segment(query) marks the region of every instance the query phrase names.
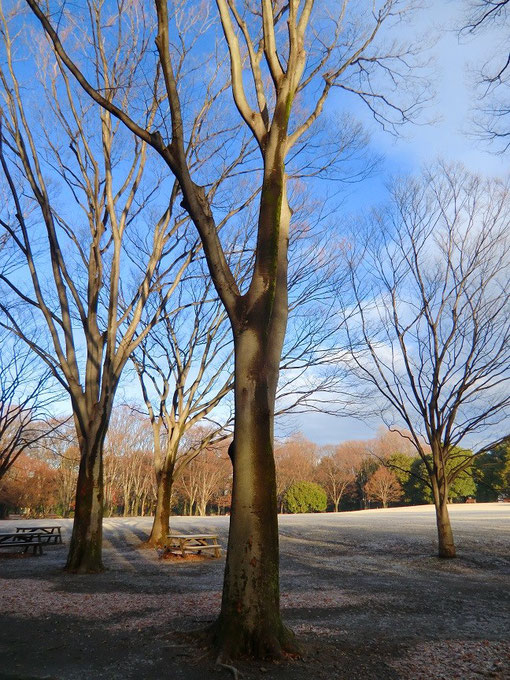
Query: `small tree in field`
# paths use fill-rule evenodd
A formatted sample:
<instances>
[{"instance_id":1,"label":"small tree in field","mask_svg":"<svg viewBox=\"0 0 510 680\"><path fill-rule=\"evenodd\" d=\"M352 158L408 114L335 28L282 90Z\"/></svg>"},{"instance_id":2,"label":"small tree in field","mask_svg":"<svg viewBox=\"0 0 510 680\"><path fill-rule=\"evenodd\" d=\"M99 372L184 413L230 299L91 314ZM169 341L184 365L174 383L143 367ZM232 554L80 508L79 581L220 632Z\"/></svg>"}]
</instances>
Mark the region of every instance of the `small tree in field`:
<instances>
[{"instance_id":1,"label":"small tree in field","mask_svg":"<svg viewBox=\"0 0 510 680\"><path fill-rule=\"evenodd\" d=\"M403 489L396 476L395 473L381 465L370 478L365 486L365 490L367 497L371 500L377 501L382 503L383 508L387 508L390 503L399 501L403 493Z\"/></svg>"},{"instance_id":2,"label":"small tree in field","mask_svg":"<svg viewBox=\"0 0 510 680\"><path fill-rule=\"evenodd\" d=\"M334 507L334 511L338 512L340 503L344 494L354 483L356 478L355 467L351 458L341 447L339 447L330 454L322 457L316 469L316 477L326 492Z\"/></svg>"},{"instance_id":3,"label":"small tree in field","mask_svg":"<svg viewBox=\"0 0 510 680\"><path fill-rule=\"evenodd\" d=\"M345 319L353 375L352 390L359 395L359 409L382 415L388 426L399 431L412 443L423 462L435 505L440 557L455 557L456 552L447 506L451 487L457 477L472 465L472 454L462 448L466 438L486 438L488 433L503 429L510 413L510 294L507 286L510 269L510 243L509 239L510 199L508 186L504 182L480 179L461 168L439 165L421 177L395 183L390 207L375 214L365 239L360 238L359 229L349 259L354 300L350 300Z\"/></svg>"},{"instance_id":4,"label":"small tree in field","mask_svg":"<svg viewBox=\"0 0 510 680\"><path fill-rule=\"evenodd\" d=\"M313 482L308 482L305 481L293 483L285 494L285 505L290 513L325 512L327 505L327 494L321 486Z\"/></svg>"}]
</instances>

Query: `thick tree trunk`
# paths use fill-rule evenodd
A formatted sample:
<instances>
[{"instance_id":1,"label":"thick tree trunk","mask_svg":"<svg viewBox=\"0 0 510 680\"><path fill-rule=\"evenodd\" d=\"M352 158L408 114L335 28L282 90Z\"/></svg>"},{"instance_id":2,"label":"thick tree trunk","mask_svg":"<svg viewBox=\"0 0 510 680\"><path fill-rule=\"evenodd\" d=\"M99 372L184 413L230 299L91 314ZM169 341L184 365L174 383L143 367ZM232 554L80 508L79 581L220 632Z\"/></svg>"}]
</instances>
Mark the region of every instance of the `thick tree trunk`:
<instances>
[{"instance_id":1,"label":"thick tree trunk","mask_svg":"<svg viewBox=\"0 0 510 680\"><path fill-rule=\"evenodd\" d=\"M67 571L79 573L91 573L103 571L102 555L103 484L103 449L106 427L94 428L96 435L89 438L80 437L81 458L77 484L75 515L67 562L65 567Z\"/></svg>"},{"instance_id":2,"label":"thick tree trunk","mask_svg":"<svg viewBox=\"0 0 510 680\"><path fill-rule=\"evenodd\" d=\"M169 532L169 527L174 469L174 465L173 460L169 461L165 460L161 469L157 473L157 498L153 524L147 544L153 546L157 545L162 546L167 542L167 535Z\"/></svg>"},{"instance_id":3,"label":"thick tree trunk","mask_svg":"<svg viewBox=\"0 0 510 680\"><path fill-rule=\"evenodd\" d=\"M215 627L216 641L221 659L234 658L243 655L278 658L286 651L297 652L297 646L293 633L283 625L280 613L279 590L279 550L276 478L273 441L274 409L280 362L288 315L287 278L287 258L290 212L286 195L286 182L283 159L279 154L284 147L281 139L276 137L268 143L259 216L259 226L255 270L249 291L240 305L237 318L233 324L235 360L235 420L233 444L230 449L233 466L233 485L230 527L221 612ZM268 162L273 143L274 159Z\"/></svg>"},{"instance_id":4,"label":"thick tree trunk","mask_svg":"<svg viewBox=\"0 0 510 680\"><path fill-rule=\"evenodd\" d=\"M433 477L432 482L433 497L435 506L438 536L438 555L442 558L456 558L456 552L448 509L448 490L446 486Z\"/></svg>"},{"instance_id":5,"label":"thick tree trunk","mask_svg":"<svg viewBox=\"0 0 510 680\"><path fill-rule=\"evenodd\" d=\"M294 636L282 623L279 606L279 552L276 483L273 442L274 397L278 375L279 347L272 347L273 339L247 329L236 340L235 426L232 453L234 475L231 519L221 613L216 626L216 636L221 658L234 658L241 655L250 655L260 658L281 656L282 651L297 651Z\"/></svg>"}]
</instances>

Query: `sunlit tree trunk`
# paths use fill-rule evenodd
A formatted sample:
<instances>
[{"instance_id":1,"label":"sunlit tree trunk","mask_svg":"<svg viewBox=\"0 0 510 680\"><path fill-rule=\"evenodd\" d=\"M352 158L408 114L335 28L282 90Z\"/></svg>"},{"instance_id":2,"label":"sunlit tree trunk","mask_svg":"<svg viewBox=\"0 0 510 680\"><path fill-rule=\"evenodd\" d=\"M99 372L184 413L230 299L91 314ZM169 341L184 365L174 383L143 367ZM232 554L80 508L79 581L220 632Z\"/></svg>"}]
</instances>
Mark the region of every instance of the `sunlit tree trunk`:
<instances>
[{"instance_id":1,"label":"sunlit tree trunk","mask_svg":"<svg viewBox=\"0 0 510 680\"><path fill-rule=\"evenodd\" d=\"M437 529L438 537L438 555L442 558L452 558L456 557L456 552L448 509L448 493L449 491L447 482L440 470L438 465L434 464L433 473L431 477L432 490L436 514Z\"/></svg>"},{"instance_id":2,"label":"sunlit tree trunk","mask_svg":"<svg viewBox=\"0 0 510 680\"><path fill-rule=\"evenodd\" d=\"M102 547L102 527L104 494L103 481L103 449L107 428L108 419L100 416L97 423L86 434L79 437L81 457L77 485L75 513L72 532L67 561L65 567L67 571L82 573L98 572L103 570L101 551Z\"/></svg>"},{"instance_id":3,"label":"sunlit tree trunk","mask_svg":"<svg viewBox=\"0 0 510 680\"><path fill-rule=\"evenodd\" d=\"M234 485L229 542L221 614L215 630L220 658L242 654L278 656L294 647L293 640L281 622L279 607L277 507L273 446L274 399L287 317L287 266L289 215L285 184L285 159L319 117L332 87L342 83L346 71L348 78L381 58L377 51L365 56L386 18L394 16L392 1L371 13L373 19L369 31L356 29L354 42L341 36L344 11L331 12L332 30L328 37L324 22L315 29L323 32L318 53L310 57L307 49L314 44L314 29L308 27L314 5L313 1L280 3L265 0L253 7L233 0L215 0L229 55L232 93L238 112L257 143L264 168L254 265L248 290L244 292L244 282L230 266L229 257L220 240L215 207L208 189L197 183L198 175L189 161L188 113L180 104L180 66L175 70L174 50L175 5L170 16L167 0L154 0L157 17L156 47L166 95L162 114L167 124L161 131L142 127L101 91L90 84L64 48L52 24L36 0L26 0L48 34L60 58L87 93L160 154L179 184L183 205L197 229L212 280L231 321L235 347L235 429L232 450ZM301 93L300 105L294 107L294 98ZM247 92L248 81L253 80L253 91ZM383 103L386 97L373 93ZM257 23L252 36L252 19Z\"/></svg>"},{"instance_id":4,"label":"sunlit tree trunk","mask_svg":"<svg viewBox=\"0 0 510 680\"><path fill-rule=\"evenodd\" d=\"M169 528L171 506L172 490L174 474L174 461L173 456L169 456L164 460L160 469L156 471L157 487L157 494L156 505L154 515L154 520L150 536L147 542L150 545L165 545Z\"/></svg>"},{"instance_id":5,"label":"sunlit tree trunk","mask_svg":"<svg viewBox=\"0 0 510 680\"><path fill-rule=\"evenodd\" d=\"M274 408L280 361L288 314L287 291L287 240L290 212L287 204L283 163L275 163L274 169L267 169L261 201L259 222L261 232L272 228L276 240L266 244L266 249L256 267L261 282L270 281L269 285L263 285L247 311L245 318L234 328L235 344L235 423L233 444L229 450L233 464L233 490L230 528L221 613L216 629L220 652L226 657L234 657L240 654L252 654L259 657L281 655L282 651L295 649L294 635L282 624L279 602L279 552L276 481L273 438L274 428Z\"/></svg>"}]
</instances>

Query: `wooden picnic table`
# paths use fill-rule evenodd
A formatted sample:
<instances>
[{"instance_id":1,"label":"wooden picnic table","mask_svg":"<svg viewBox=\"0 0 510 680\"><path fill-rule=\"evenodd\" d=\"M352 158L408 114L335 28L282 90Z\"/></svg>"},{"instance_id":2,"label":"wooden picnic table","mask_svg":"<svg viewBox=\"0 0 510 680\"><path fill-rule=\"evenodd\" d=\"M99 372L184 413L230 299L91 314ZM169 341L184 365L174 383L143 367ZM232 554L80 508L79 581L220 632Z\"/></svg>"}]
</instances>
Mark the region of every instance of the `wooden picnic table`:
<instances>
[{"instance_id":1,"label":"wooden picnic table","mask_svg":"<svg viewBox=\"0 0 510 680\"><path fill-rule=\"evenodd\" d=\"M61 527L60 525L55 525L51 526L47 526L43 527L39 526L28 526L16 527L16 534L40 534L43 542L50 544L50 543L57 544L62 544Z\"/></svg>"},{"instance_id":2,"label":"wooden picnic table","mask_svg":"<svg viewBox=\"0 0 510 680\"><path fill-rule=\"evenodd\" d=\"M23 552L27 552L29 548L33 548L34 555L43 553L42 547L41 534L31 532L25 533L16 532L12 533L0 533L0 548L13 547L23 548Z\"/></svg>"},{"instance_id":3,"label":"wooden picnic table","mask_svg":"<svg viewBox=\"0 0 510 680\"><path fill-rule=\"evenodd\" d=\"M168 534L167 537L171 542L170 548L179 550L183 557L188 553L200 553L204 551L213 551L216 558L221 557L221 547L218 542L218 534Z\"/></svg>"}]
</instances>

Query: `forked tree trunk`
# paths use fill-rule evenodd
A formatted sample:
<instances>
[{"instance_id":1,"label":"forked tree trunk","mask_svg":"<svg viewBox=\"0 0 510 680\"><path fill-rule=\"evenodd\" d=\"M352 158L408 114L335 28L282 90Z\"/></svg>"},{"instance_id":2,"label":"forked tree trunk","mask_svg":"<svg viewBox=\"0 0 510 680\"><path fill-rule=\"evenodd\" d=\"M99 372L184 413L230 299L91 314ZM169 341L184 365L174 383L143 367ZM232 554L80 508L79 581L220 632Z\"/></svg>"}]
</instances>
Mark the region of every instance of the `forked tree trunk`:
<instances>
[{"instance_id":1,"label":"forked tree trunk","mask_svg":"<svg viewBox=\"0 0 510 680\"><path fill-rule=\"evenodd\" d=\"M438 555L442 558L456 558L456 552L451 525L448 509L448 488L446 484L432 476L432 488L435 507L438 537Z\"/></svg>"},{"instance_id":2,"label":"forked tree trunk","mask_svg":"<svg viewBox=\"0 0 510 680\"><path fill-rule=\"evenodd\" d=\"M259 232L254 277L246 300L247 306L233 325L235 362L235 419L233 443L229 450L233 465L232 507L221 611L215 626L216 642L221 658L234 658L243 655L278 658L286 651L295 653L297 646L293 633L283 625L280 612L279 591L279 548L276 477L273 440L275 399L280 363L288 316L287 269L288 236L290 219L283 159L279 154L285 144L276 142L275 159L271 163L267 154L259 217Z\"/></svg>"},{"instance_id":3,"label":"forked tree trunk","mask_svg":"<svg viewBox=\"0 0 510 680\"><path fill-rule=\"evenodd\" d=\"M95 435L88 438L80 437L80 444L81 457L77 485L75 513L72 533L67 561L65 570L77 573L91 573L103 571L102 556L103 485L103 449L106 432L106 426L95 428Z\"/></svg>"},{"instance_id":4,"label":"forked tree trunk","mask_svg":"<svg viewBox=\"0 0 510 680\"><path fill-rule=\"evenodd\" d=\"M161 469L157 471L156 475L157 481L157 498L153 524L147 544L153 546L157 545L161 546L166 543L169 529L172 490L174 471L173 456L171 460L165 459Z\"/></svg>"}]
</instances>

